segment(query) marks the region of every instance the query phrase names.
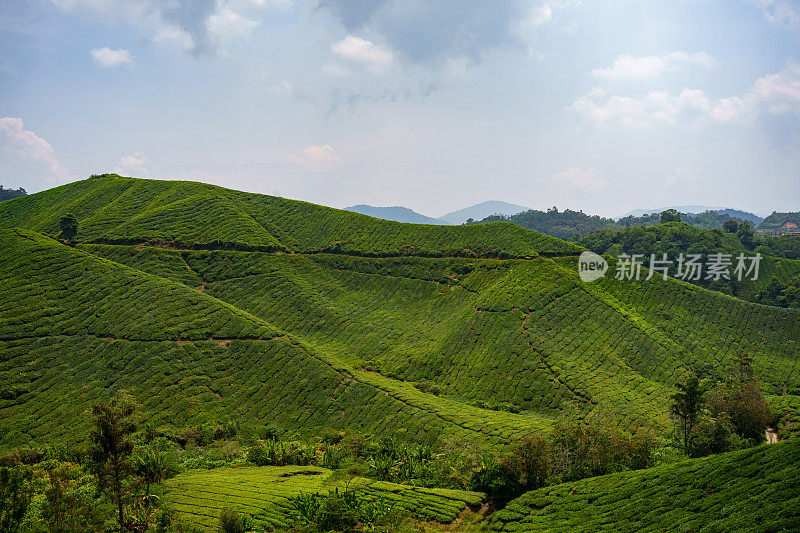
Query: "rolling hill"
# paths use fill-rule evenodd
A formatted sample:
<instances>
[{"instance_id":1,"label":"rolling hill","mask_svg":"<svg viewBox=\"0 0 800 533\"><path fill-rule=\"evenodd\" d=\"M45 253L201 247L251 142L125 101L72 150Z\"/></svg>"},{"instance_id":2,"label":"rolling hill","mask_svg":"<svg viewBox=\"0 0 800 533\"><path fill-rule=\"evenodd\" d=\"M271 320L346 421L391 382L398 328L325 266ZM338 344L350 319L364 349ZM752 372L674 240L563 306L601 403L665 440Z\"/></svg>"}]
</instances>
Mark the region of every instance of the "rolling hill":
<instances>
[{"instance_id":1,"label":"rolling hill","mask_svg":"<svg viewBox=\"0 0 800 533\"><path fill-rule=\"evenodd\" d=\"M221 509L227 505L233 505L237 511L253 516L256 525L272 528L290 526L286 519L292 508L289 498L303 494L324 493L336 489L344 490L346 485L343 481L335 484L325 484L332 471L323 468L290 466L286 467L268 467L224 468L207 471L202 470L184 473L167 482L166 498L186 522L209 531L217 525ZM418 513L421 518L442 523L451 523L467 505L475 505L483 501L484 494L453 490L420 488L360 478L351 482L349 487L371 501L383 500L387 504Z\"/></svg>"},{"instance_id":2,"label":"rolling hill","mask_svg":"<svg viewBox=\"0 0 800 533\"><path fill-rule=\"evenodd\" d=\"M56 236L60 217L67 213L75 215L80 222L79 241L119 244L158 243L179 247L251 250L271 252L314 253L329 251L370 256L412 255L433 256L485 256L501 254L516 257L580 253L580 248L551 237L528 231L509 223L492 225L484 228L460 227L443 230L435 226L407 224L381 220L349 212L282 198L241 192L201 183L134 179L111 175L101 175L0 204L0 228L18 227Z\"/></svg>"},{"instance_id":3,"label":"rolling hill","mask_svg":"<svg viewBox=\"0 0 800 533\"><path fill-rule=\"evenodd\" d=\"M800 212L788 212L784 213L774 212L764 220L757 228L761 231L780 231L785 224L790 223L800 226Z\"/></svg>"},{"instance_id":4,"label":"rolling hill","mask_svg":"<svg viewBox=\"0 0 800 533\"><path fill-rule=\"evenodd\" d=\"M523 495L493 516L488 530L508 532L640 531L797 531L800 527L800 440L789 441L641 471L626 472L543 488Z\"/></svg>"},{"instance_id":5,"label":"rolling hill","mask_svg":"<svg viewBox=\"0 0 800 533\"><path fill-rule=\"evenodd\" d=\"M399 224L301 202L233 191L203 184L100 176L0 204L0 280L4 288L0 301L0 449L44 442L77 442L86 434L83 409L123 388L140 398L146 414L159 424L179 428L209 420L234 418L251 425L275 423L288 435L316 435L326 428L389 434L400 431L409 439L458 438L503 445L525 434L547 431L556 421L598 417L630 429L668 426L667 405L675 383L703 364L723 367L742 351L754 356L754 369L771 394L800 394L800 383L795 375L800 335L800 312L751 304L674 280L620 282L610 278L587 285L578 280L574 245L505 223L458 227ZM72 247L55 240L59 217L69 211L79 218L79 232ZM433 394L419 384L435 384L441 393Z\"/></svg>"}]
</instances>

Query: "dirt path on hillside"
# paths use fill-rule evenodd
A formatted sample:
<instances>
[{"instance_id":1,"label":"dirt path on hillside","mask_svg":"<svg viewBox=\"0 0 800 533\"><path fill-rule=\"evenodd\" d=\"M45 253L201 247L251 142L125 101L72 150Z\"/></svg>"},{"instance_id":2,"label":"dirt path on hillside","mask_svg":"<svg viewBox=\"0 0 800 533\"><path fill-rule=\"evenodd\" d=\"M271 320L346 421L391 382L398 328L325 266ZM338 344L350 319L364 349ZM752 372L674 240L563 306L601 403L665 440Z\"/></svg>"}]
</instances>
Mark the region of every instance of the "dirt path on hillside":
<instances>
[{"instance_id":1,"label":"dirt path on hillside","mask_svg":"<svg viewBox=\"0 0 800 533\"><path fill-rule=\"evenodd\" d=\"M770 444L777 443L778 441L778 436L777 432L771 429L768 429L764 431L767 439L767 443Z\"/></svg>"}]
</instances>

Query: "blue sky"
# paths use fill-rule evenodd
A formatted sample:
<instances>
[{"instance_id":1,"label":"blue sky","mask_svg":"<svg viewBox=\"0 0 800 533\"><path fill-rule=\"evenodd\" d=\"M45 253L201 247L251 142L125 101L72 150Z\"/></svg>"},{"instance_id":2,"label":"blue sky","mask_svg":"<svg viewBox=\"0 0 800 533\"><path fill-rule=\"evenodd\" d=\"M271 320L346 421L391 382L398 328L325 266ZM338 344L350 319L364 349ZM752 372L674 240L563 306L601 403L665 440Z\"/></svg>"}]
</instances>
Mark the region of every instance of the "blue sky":
<instances>
[{"instance_id":1,"label":"blue sky","mask_svg":"<svg viewBox=\"0 0 800 533\"><path fill-rule=\"evenodd\" d=\"M133 176L196 180L340 207L355 204L404 205L433 216L492 198L542 209L555 205L613 217L633 209L685 204L725 205L760 212L800 209L800 1L792 0L500 0L480 2L460 0L203 0L199 1L43 0L0 2L0 184L33 192L107 170Z\"/></svg>"}]
</instances>

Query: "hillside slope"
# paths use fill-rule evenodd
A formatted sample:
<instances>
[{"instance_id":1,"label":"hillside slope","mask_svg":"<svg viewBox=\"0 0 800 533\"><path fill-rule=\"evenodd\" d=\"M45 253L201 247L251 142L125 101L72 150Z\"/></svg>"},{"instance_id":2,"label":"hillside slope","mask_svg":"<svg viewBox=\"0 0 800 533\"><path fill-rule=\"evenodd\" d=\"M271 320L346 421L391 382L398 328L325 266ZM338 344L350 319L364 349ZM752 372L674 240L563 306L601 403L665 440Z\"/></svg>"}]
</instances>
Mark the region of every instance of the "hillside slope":
<instances>
[{"instance_id":1,"label":"hillside slope","mask_svg":"<svg viewBox=\"0 0 800 533\"><path fill-rule=\"evenodd\" d=\"M303 494L326 494L330 491L352 489L367 501L384 501L387 505L396 506L422 519L446 523L451 523L466 506L478 504L486 497L481 493L442 489L428 489L359 478L348 482L330 483L328 479L332 472L323 468L304 466L280 467L244 467L189 471L167 481L166 500L185 522L211 532L218 525L220 511L227 506L233 506L238 512L252 516L256 525L268 528L285 528L291 525L290 516L297 513L288 499Z\"/></svg>"},{"instance_id":2,"label":"hillside slope","mask_svg":"<svg viewBox=\"0 0 800 533\"><path fill-rule=\"evenodd\" d=\"M508 223L494 224L480 228L403 224L303 202L276 197L241 192L195 182L147 180L105 175L80 181L0 204L0 228L20 227L53 236L57 235L60 217L68 213L75 215L79 223L78 242L151 243L167 243L189 247L208 247L309 253L324 251L345 252L364 255L505 255L517 257L581 253L579 247Z\"/></svg>"},{"instance_id":3,"label":"hillside slope","mask_svg":"<svg viewBox=\"0 0 800 533\"><path fill-rule=\"evenodd\" d=\"M0 309L0 448L47 442L76 443L85 438L89 424L81 413L98 399L125 388L139 398L146 413L155 421L178 428L211 420L221 421L233 417L247 424L278 424L288 432L312 434L324 427L392 433L403 427L411 439L425 440L439 435L488 441L508 441L513 435L543 428L548 421L500 415L433 396L385 378L356 371L256 317L197 290L71 248L26 230L1 230L0 235L0 277L3 287Z\"/></svg>"},{"instance_id":4,"label":"hillside slope","mask_svg":"<svg viewBox=\"0 0 800 533\"><path fill-rule=\"evenodd\" d=\"M146 413L159 423L177 428L230 417L251 425L275 423L287 434L319 435L325 427L382 434L397 433L418 441L441 436L504 444L522 435L547 430L557 421L600 417L633 431L641 427L667 428L669 399L677 382L708 364L723 371L741 352L754 356L753 368L769 394L800 395L800 381L795 374L800 350L800 312L747 303L671 279L625 283L610 278L587 285L579 280L572 247L558 258L532 254L520 258L422 257L417 249L391 257L365 257L363 251L281 251L290 235L303 236L288 220L311 227L344 217L375 233L368 238L354 229L352 239L385 244L381 220L281 199L288 212L274 216L274 246L225 250L202 235L223 231L215 222L188 211L182 223L171 214L163 226L192 242L154 240L133 245L107 243L135 241L132 224L171 205L182 190L218 191L211 186L102 177L11 201L2 221L32 226L49 226L65 210L90 205L82 214L78 243L71 247L26 229L0 230L0 280L4 287L0 305L0 448L47 441L75 442L84 434L81 412L95 401L125 387L141 398ZM391 224L409 237L419 233L430 245L465 236L445 227ZM497 225L478 225L472 231L491 248L503 249L509 234L496 235ZM270 198L219 189L237 210L258 202L272 205ZM531 247L538 234L520 229Z\"/></svg>"},{"instance_id":5,"label":"hillside slope","mask_svg":"<svg viewBox=\"0 0 800 533\"><path fill-rule=\"evenodd\" d=\"M555 532L598 531L798 531L800 523L800 439L783 442L642 471L624 472L540 489L525 494L494 515L488 529L492 531L516 532L551 531Z\"/></svg>"}]
</instances>

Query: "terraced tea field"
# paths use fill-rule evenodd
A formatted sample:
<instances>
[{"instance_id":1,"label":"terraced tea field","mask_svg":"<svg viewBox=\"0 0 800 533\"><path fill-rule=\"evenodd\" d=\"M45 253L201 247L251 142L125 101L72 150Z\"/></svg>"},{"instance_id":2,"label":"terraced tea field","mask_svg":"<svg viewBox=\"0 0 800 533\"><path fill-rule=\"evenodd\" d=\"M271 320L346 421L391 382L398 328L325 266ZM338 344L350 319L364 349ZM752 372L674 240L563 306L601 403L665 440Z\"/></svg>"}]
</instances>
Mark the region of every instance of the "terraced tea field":
<instances>
[{"instance_id":1,"label":"terraced tea field","mask_svg":"<svg viewBox=\"0 0 800 533\"><path fill-rule=\"evenodd\" d=\"M312 435L323 427L388 434L401 430L411 441L444 437L503 443L528 433L545 431L559 420L602 418L634 431L643 426L664 428L668 426L667 405L675 383L705 364L724 369L740 352L753 355L755 371L773 397L800 392L795 370L800 339L800 312L747 303L674 280L630 283L607 279L588 285L577 280L573 246L512 225L449 227L394 225L359 215L277 198L249 195L201 184L100 177L0 204L0 222L51 232L63 210L73 210L81 221L76 245L71 247L26 229L2 230L0 275L5 287L0 304L0 409L5 421L0 431L0 448L50 440L69 442L81 438L79 414L94 401L122 388L133 392L156 422L174 427L234 417L244 423L277 423L287 435ZM174 214L175 203L197 196L207 205L219 202L262 222L260 233L205 235L228 230L209 213L186 208L183 219ZM458 248L484 239L494 243L488 257L475 257L476 248ZM405 232L417 232L423 247L401 250ZM147 233L144 220L159 220L163 213L169 223L153 223L160 233ZM63 404L66 415L46 410L53 402ZM99 244L126 240L140 244ZM479 231L477 241L463 231Z\"/></svg>"},{"instance_id":2,"label":"terraced tea field","mask_svg":"<svg viewBox=\"0 0 800 533\"><path fill-rule=\"evenodd\" d=\"M231 421L255 430L274 426L281 437L317 438L328 431L393 437L402 442L442 442L500 452L526 436L547 433L561 421L599 419L632 432L668 429L670 399L678 382L701 370L728 371L741 354L752 356L754 374L779 412L782 435L794 434L800 402L800 311L753 304L674 280L580 282L576 272L576 246L507 223L457 227L398 224L301 202L238 192L203 184L102 176L0 203L0 450L49 444L82 444L89 432L86 409L124 389L136 397L147 420L166 433ZM692 491L712 489L695 518L675 519L675 527L704 528L710 512L726 526L737 526L738 508L722 509L716 495L755 489L755 475L717 486L694 486L690 474L763 463L766 478L789 490L771 472L798 474L762 448L724 459L685 463L670 468L603 478L634 504L629 514L591 481L545 489L522 497L492 523L496 529L606 526L613 521L648 526L653 515L637 516L647 505L671 514L672 500L651 500L647 487L665 480ZM323 490L326 474L303 475L291 468L254 467L185 472L168 482L168 497L181 514L201 527L210 528L229 502L267 527L286 524L289 495ZM432 521L451 522L466 506L480 502L478 495L361 481L360 490L371 499L383 497ZM68 211L78 216L79 231L72 243L56 241L58 219ZM780 526L792 517L765 501L732 495L744 502L763 503L772 512L764 518ZM794 458L798 447L783 443L773 447Z\"/></svg>"},{"instance_id":3,"label":"terraced tea field","mask_svg":"<svg viewBox=\"0 0 800 533\"><path fill-rule=\"evenodd\" d=\"M797 531L800 527L800 440L789 441L711 457L686 461L675 465L609 475L545 488L525 494L494 515L488 528L492 531L515 532L551 531L556 532L595 531Z\"/></svg>"},{"instance_id":4,"label":"terraced tea field","mask_svg":"<svg viewBox=\"0 0 800 533\"><path fill-rule=\"evenodd\" d=\"M283 467L242 467L192 471L177 476L166 483L166 500L184 522L210 530L217 526L221 510L232 505L239 513L250 515L258 526L273 527L289 527L293 516L298 516L289 498L302 494L325 494L334 490L353 490L362 498L369 501L383 501L386 506L399 508L422 520L430 520L446 524L452 522L466 507L479 505L484 499L484 495L479 493L441 489L429 489L359 478L330 483L328 479L332 471L316 467L287 466Z\"/></svg>"}]
</instances>

